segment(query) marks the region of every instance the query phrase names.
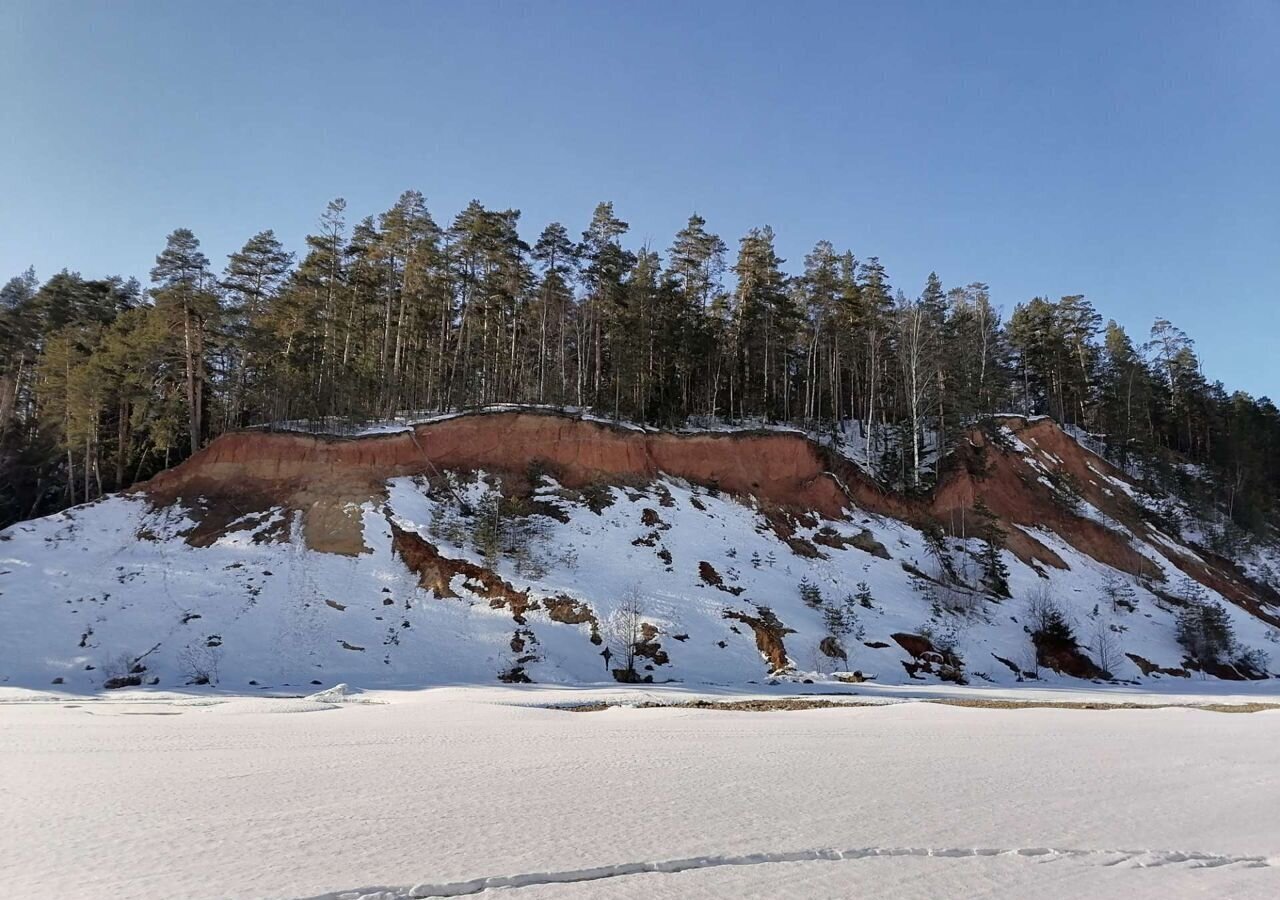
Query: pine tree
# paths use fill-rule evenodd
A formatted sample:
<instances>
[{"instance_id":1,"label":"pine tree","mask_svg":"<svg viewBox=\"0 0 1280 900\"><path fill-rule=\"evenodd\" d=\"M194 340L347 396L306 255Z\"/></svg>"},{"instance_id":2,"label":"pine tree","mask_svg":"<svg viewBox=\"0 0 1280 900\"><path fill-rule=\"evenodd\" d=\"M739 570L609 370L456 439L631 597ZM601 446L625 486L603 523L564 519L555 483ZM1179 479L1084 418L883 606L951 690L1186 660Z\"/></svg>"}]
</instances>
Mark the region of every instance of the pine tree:
<instances>
[{"instance_id":1,"label":"pine tree","mask_svg":"<svg viewBox=\"0 0 1280 900\"><path fill-rule=\"evenodd\" d=\"M264 412L267 407L262 394L264 373L260 370L273 348L265 325L269 320L269 307L276 298L293 261L293 255L286 252L270 229L254 235L241 250L229 256L221 284L227 295L225 326L229 349L227 378L230 390L226 405L226 427L238 427L247 424L252 411Z\"/></svg>"},{"instance_id":2,"label":"pine tree","mask_svg":"<svg viewBox=\"0 0 1280 900\"><path fill-rule=\"evenodd\" d=\"M809 580L807 576L803 576L798 586L798 592L801 600L807 605L815 609L823 606L823 597L820 588Z\"/></svg>"},{"instance_id":3,"label":"pine tree","mask_svg":"<svg viewBox=\"0 0 1280 900\"><path fill-rule=\"evenodd\" d=\"M687 410L699 409L706 415L715 415L723 360L719 351L718 330L713 325L713 307L723 307L721 279L725 269L726 246L722 238L705 230L706 220L696 214L691 215L685 228L678 232L670 250L668 270L674 303L669 314L671 323L679 323L670 342L670 354L681 388L680 405ZM696 397L692 391L695 376L701 377L706 390Z\"/></svg>"},{"instance_id":4,"label":"pine tree","mask_svg":"<svg viewBox=\"0 0 1280 900\"><path fill-rule=\"evenodd\" d=\"M1234 629L1229 616L1221 604L1197 596L1190 598L1179 614L1177 622L1177 639L1195 660L1203 664L1218 664L1224 661L1235 646Z\"/></svg>"},{"instance_id":5,"label":"pine tree","mask_svg":"<svg viewBox=\"0 0 1280 900\"><path fill-rule=\"evenodd\" d=\"M932 274L925 291L918 301L908 301L900 295L896 310L896 343L899 353L901 383L909 420L911 460L910 485L917 489L921 484L921 440L926 427L927 410L931 409L938 394L939 342L942 327L941 284Z\"/></svg>"},{"instance_id":6,"label":"pine tree","mask_svg":"<svg viewBox=\"0 0 1280 900\"><path fill-rule=\"evenodd\" d=\"M470 203L442 234L420 193L408 190L384 214L347 225L344 201L330 202L297 262L271 231L260 231L230 257L218 282L189 229L173 231L152 272L151 306L135 282L121 278L88 279L68 268L40 283L30 270L0 285L0 523L48 510L129 483L177 460L221 430L283 419L350 422L409 409L452 409L498 402L570 403L599 413L673 426L701 416L793 422L833 442L847 440L851 419L862 429L864 465L894 486L926 487L930 441L945 450L961 430L1010 406L1103 433L1097 448L1165 490L1176 490L1216 523L1204 535L1215 551L1233 553L1280 522L1280 412L1273 403L1205 379L1191 338L1162 318L1141 347L1079 295L1020 303L1006 324L980 281L948 290L933 272L914 301L893 291L881 262L818 241L797 278L787 277L770 229L754 229L741 239L732 273L726 274L725 245L695 213L672 241L665 268L651 247L624 247L628 228L607 202L598 206L577 247L561 224L546 226L532 250L521 241L519 211ZM994 533L982 553L989 590L1001 583ZM1187 479L1186 462L1198 464L1206 478Z\"/></svg>"},{"instance_id":7,"label":"pine tree","mask_svg":"<svg viewBox=\"0 0 1280 900\"><path fill-rule=\"evenodd\" d=\"M741 239L738 258L733 270L737 278L738 286L734 296L733 321L730 331L734 362L729 381L729 410L744 418L754 413L770 418L788 417L790 386L789 371L797 326L798 312L781 268L782 260L775 254L773 229L766 227L751 230Z\"/></svg>"},{"instance_id":8,"label":"pine tree","mask_svg":"<svg viewBox=\"0 0 1280 900\"><path fill-rule=\"evenodd\" d=\"M983 545L980 557L983 573L984 584L988 591L999 596L1010 597L1008 581L1009 571L1002 557L1002 552L1005 546L1005 534L999 523L999 519L990 509L982 498L978 497L974 502L973 511L978 522L977 535Z\"/></svg>"},{"instance_id":9,"label":"pine tree","mask_svg":"<svg viewBox=\"0 0 1280 900\"><path fill-rule=\"evenodd\" d=\"M865 439L865 463L871 469L873 454L883 449L877 439L876 416L887 417L881 391L886 363L892 304L891 288L884 268L877 257L871 257L859 266L858 272L856 321L859 330L864 337L863 368L858 374L858 388L863 400Z\"/></svg>"},{"instance_id":10,"label":"pine tree","mask_svg":"<svg viewBox=\"0 0 1280 900\"><path fill-rule=\"evenodd\" d=\"M603 202L597 205L588 228L583 232L579 253L585 265L583 276L587 294L584 327L585 332L579 340L579 347L589 349L590 367L585 366L581 349L578 383L578 396L580 405L589 394L593 406L600 407L604 398L608 397L608 385L606 381L606 349L615 342L625 341L629 336L625 330L622 313L625 307L623 279L635 262L634 256L621 246L620 237L629 230L629 225L615 216L612 202Z\"/></svg>"},{"instance_id":11,"label":"pine tree","mask_svg":"<svg viewBox=\"0 0 1280 900\"><path fill-rule=\"evenodd\" d=\"M544 229L531 251L532 257L541 267L541 281L537 289L538 349L538 377L537 402L542 403L548 399L547 383L549 375L558 374L558 389L555 393L558 402L563 404L569 396L568 377L568 358L571 347L570 320L574 313L573 283L577 272L577 248L572 242L565 227L556 221Z\"/></svg>"},{"instance_id":12,"label":"pine tree","mask_svg":"<svg viewBox=\"0 0 1280 900\"><path fill-rule=\"evenodd\" d=\"M218 316L218 297L211 290L207 259L201 251L199 242L190 230L181 227L170 234L164 251L157 257L155 267L151 270L152 292L158 310L165 312L178 335L184 367L189 441L192 454L199 449L203 437L205 392L207 387L205 344L208 325Z\"/></svg>"}]
</instances>

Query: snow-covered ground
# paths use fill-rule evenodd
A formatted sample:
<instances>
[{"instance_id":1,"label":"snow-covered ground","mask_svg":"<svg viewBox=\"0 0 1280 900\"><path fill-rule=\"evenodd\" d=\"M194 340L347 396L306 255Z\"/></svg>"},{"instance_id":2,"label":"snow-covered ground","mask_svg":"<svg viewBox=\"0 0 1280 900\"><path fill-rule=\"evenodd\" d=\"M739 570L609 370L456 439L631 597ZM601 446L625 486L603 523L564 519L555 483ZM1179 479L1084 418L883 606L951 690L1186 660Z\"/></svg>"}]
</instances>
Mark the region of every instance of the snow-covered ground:
<instances>
[{"instance_id":1,"label":"snow-covered ground","mask_svg":"<svg viewBox=\"0 0 1280 900\"><path fill-rule=\"evenodd\" d=\"M1036 659L1025 627L1026 599L1045 586L1062 606L1088 654L1097 635L1107 634L1117 679L1151 681L1127 653L1170 667L1181 661L1173 609L1129 577L1135 609L1112 609L1105 585L1118 574L1042 529L1034 537L1069 563L1071 569L1036 572L1005 551L1012 597L1001 601L964 592L944 597L905 569L936 570L921 533L895 520L859 513L843 521L795 523L795 538L817 542L822 558L798 557L754 506L676 480L606 491L608 505L595 508L547 480L537 494L567 521L533 515L524 557L486 561L469 538L475 522L459 518L454 493L479 509L487 491L483 478L443 492L410 477L391 480L386 503L367 503L357 513L368 552L353 557L311 551L283 513L247 518L207 547L191 547L180 537L192 523L179 507L152 508L139 496L121 495L16 526L0 535L0 685L94 691L142 656L142 680L164 690L185 686L200 669L226 689L281 688L345 681L368 688L492 682L518 665L537 683L589 683L609 679L589 623L554 621L545 607L527 612L523 624L476 592L461 574L451 580L458 597L435 597L392 549L392 526L430 540L446 558L487 566L531 598L571 597L588 605L603 628L628 592L638 592L667 662L642 660L641 675L691 684L764 682L770 673L751 628L739 616L760 617L766 608L786 626L785 648L795 679L831 680L839 671L857 671L888 684L918 682L902 666L912 658L892 635L929 632L954 648L971 683L1023 684ZM1236 606L1228 608L1241 646L1268 649L1274 631ZM831 605L848 611L840 659L821 651ZM951 541L954 559L972 583L977 542ZM1175 587L1182 575L1148 544L1136 545ZM884 548L883 555L822 542L821 531L838 544L865 534ZM804 602L799 591L802 578L821 593L822 606ZM1075 679L1041 669L1040 681L1071 684Z\"/></svg>"},{"instance_id":2,"label":"snow-covered ground","mask_svg":"<svg viewBox=\"0 0 1280 900\"><path fill-rule=\"evenodd\" d=\"M449 524L451 505L412 479L395 479L385 510L370 504L363 511L365 543L374 551L354 558L308 551L297 534L283 543L255 539L277 522L255 520L206 548L190 548L178 536L190 523L174 509L150 510L141 498L119 496L10 529L0 556L0 684L95 689L139 654L161 689L185 685L199 665L231 690L345 680L368 687L492 681L525 654L537 657L523 665L534 681L583 683L607 678L587 624L560 625L538 611L518 630L510 612L471 595L461 577L453 579L462 599L436 599L391 551L391 525L428 537L450 558L485 562ZM531 540L529 561L498 560L498 573L535 597L570 596L587 601L603 623L626 592L638 589L670 662L645 671L659 681L741 683L768 677L751 629L724 617L726 611L755 616L766 605L791 629L785 646L799 677L823 677L838 669L858 670L887 683L911 681L899 661L908 657L890 635L929 628L948 632L974 681L1013 683L1020 677L998 658L1032 668L1020 601L976 603L971 613L937 615L936 600L913 588L902 562L925 568L931 564L919 533L895 521L866 516L822 525L843 538L867 529L893 558L883 559L857 549L825 549L827 559L798 559L750 506L679 483L667 482L657 492L613 489L611 505L597 513L578 503L556 500L554 484L541 492L569 518ZM1071 562L1072 570L1047 575L1086 644L1097 627L1116 626L1114 670L1122 679L1142 676L1122 651L1171 664L1181 657L1174 638L1174 614L1135 584L1138 612L1112 612L1102 585L1110 571L1046 531L1035 537ZM807 578L831 605L866 586L869 606L856 605L856 632L842 640L848 661L827 658L817 648L828 631L823 612L800 601L800 578ZM1043 579L1006 552L1014 598L1026 597ZM1250 646L1267 646L1262 623L1233 608L1238 635ZM719 590L701 577L704 562L725 582ZM485 485L479 481L460 488L479 504ZM1164 559L1152 551L1152 563L1178 575ZM517 631L527 646L518 653L510 642ZM817 526L800 527L796 535L812 539Z\"/></svg>"},{"instance_id":3,"label":"snow-covered ground","mask_svg":"<svg viewBox=\"0 0 1280 900\"><path fill-rule=\"evenodd\" d=\"M1280 894L1280 711L1229 714L1197 710L974 709L923 703L781 712L622 708L578 714L544 706L593 700L683 699L693 695L678 687L585 689L536 687L446 688L311 699L132 693L101 699L0 690L0 896L77 898L406 897L494 892L522 898L651 897L1273 897ZM859 699L889 700L927 689L858 687ZM994 692L930 686L931 692L988 697ZM1145 695L1134 690L1124 699L1168 703L1171 695ZM1043 694L1056 699L1091 696L1067 690Z\"/></svg>"}]
</instances>

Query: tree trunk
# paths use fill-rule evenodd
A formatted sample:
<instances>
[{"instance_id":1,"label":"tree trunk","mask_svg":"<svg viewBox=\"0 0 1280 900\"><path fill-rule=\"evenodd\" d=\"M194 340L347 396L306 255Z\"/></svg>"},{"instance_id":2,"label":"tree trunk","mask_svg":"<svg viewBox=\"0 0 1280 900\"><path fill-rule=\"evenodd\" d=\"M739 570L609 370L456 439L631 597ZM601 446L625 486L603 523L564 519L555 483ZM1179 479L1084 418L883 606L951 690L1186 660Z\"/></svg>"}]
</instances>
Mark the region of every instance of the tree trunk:
<instances>
[{"instance_id":1,"label":"tree trunk","mask_svg":"<svg viewBox=\"0 0 1280 900\"><path fill-rule=\"evenodd\" d=\"M191 453L194 454L199 448L200 420L200 411L197 397L195 344L193 330L193 318L189 298L183 298L183 321L184 355L186 382L186 396L188 408L188 428Z\"/></svg>"}]
</instances>

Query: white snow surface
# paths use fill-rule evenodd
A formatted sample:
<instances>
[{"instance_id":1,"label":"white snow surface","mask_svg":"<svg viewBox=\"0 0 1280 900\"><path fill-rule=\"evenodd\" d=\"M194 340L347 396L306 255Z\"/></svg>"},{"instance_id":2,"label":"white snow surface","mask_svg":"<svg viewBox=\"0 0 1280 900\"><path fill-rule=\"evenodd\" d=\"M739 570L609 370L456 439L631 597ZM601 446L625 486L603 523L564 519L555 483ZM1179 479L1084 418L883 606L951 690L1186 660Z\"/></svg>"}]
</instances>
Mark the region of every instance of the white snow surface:
<instances>
[{"instance_id":1,"label":"white snow surface","mask_svg":"<svg viewBox=\"0 0 1280 900\"><path fill-rule=\"evenodd\" d=\"M117 495L0 532L0 684L91 692L122 671L121 661L143 656L140 680L164 689L186 686L197 668L231 690L296 688L343 682L362 688L492 682L518 665L534 682L584 684L611 680L587 624L554 623L544 608L530 612L522 626L455 576L456 598L436 598L392 550L392 524L432 541L446 557L484 563L468 539L472 523L458 527L455 497L410 477L388 481L387 499L359 509L367 552L353 557L311 551L282 511L263 521L251 517L207 548L191 547L181 537L193 523L177 508L153 509L138 495ZM1137 610L1111 610L1102 585L1117 574L1043 529L1031 532L1071 567L1039 573L1005 551L1012 597L1001 601L958 592L948 602L967 611L943 611L903 564L935 573L921 533L895 520L855 512L846 520L799 527L795 536L812 541L820 527L849 538L865 530L892 556L887 560L853 547L819 546L823 559L798 557L753 505L668 479L644 488L611 488L612 504L597 513L547 479L538 493L569 521L540 517L523 561L505 555L493 565L502 577L534 598L567 596L586 603L603 623L630 591L637 591L669 663L644 662L643 676L692 684L746 684L770 677L751 628L725 614L756 616L767 606L791 632L784 637L793 679L828 681L839 671L858 671L884 684L915 683L902 664L912 660L891 635L929 630L953 641L972 683L1014 684L1035 667L1024 601L1045 582L1070 618L1085 651L1099 629L1112 635L1117 680L1144 678L1128 652L1166 667L1178 667L1184 655L1175 638L1176 611L1132 579ZM856 606L858 629L841 640L848 659L832 659L818 650L828 630L823 611L802 603L797 586L803 577L819 588L826 603L840 603L865 583L872 607ZM1271 648L1276 632L1238 607L1227 604L1241 646ZM978 542L950 541L962 577L976 582ZM1136 544L1175 589L1184 577L1154 547ZM455 490L477 505L487 486L482 478ZM700 572L705 561L723 578L723 590L705 582ZM1075 679L1042 669L1041 681L1071 684ZM264 539L268 530L283 523L287 540Z\"/></svg>"},{"instance_id":2,"label":"white snow surface","mask_svg":"<svg viewBox=\"0 0 1280 900\"><path fill-rule=\"evenodd\" d=\"M541 686L370 692L363 703L221 695L114 694L106 700L0 691L0 893L7 897L110 898L380 898L507 894L517 898L1014 897L1272 897L1280 895L1280 712L1225 714L1187 708L1141 710L973 709L906 701L868 707L766 713L617 707L589 714L545 708L547 704L701 696L682 688L555 689ZM914 691L986 696L1003 691L861 688L862 698L897 699ZM1127 699L1163 701L1169 697L1132 692ZM1036 696L1077 697L1076 692L1040 690Z\"/></svg>"}]
</instances>

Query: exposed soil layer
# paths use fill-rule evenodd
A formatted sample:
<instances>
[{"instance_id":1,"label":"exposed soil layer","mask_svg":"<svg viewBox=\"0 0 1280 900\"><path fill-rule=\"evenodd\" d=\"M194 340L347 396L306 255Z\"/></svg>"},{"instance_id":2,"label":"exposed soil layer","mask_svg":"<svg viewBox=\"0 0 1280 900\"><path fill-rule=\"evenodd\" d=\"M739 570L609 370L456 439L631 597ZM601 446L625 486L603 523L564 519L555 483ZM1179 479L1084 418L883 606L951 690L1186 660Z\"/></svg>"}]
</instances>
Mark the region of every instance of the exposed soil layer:
<instances>
[{"instance_id":1,"label":"exposed soil layer","mask_svg":"<svg viewBox=\"0 0 1280 900\"><path fill-rule=\"evenodd\" d=\"M724 618L738 621L751 627L755 635L757 647L761 654L769 664L771 673L786 671L790 664L784 642L785 635L794 632L782 624L774 615L761 612L759 616L753 616L728 609L724 614Z\"/></svg>"},{"instance_id":2,"label":"exposed soil layer","mask_svg":"<svg viewBox=\"0 0 1280 900\"><path fill-rule=\"evenodd\" d=\"M843 660L847 665L848 659L847 654L837 638L830 636L822 638L819 644L819 651L829 658Z\"/></svg>"},{"instance_id":3,"label":"exposed soil layer","mask_svg":"<svg viewBox=\"0 0 1280 900\"><path fill-rule=\"evenodd\" d=\"M841 535L833 529L828 527L823 527L816 532L813 539L814 543L837 549L843 549L847 547L853 547L882 559L892 559L886 547L875 539L871 531L865 528L857 535L849 536Z\"/></svg>"},{"instance_id":4,"label":"exposed soil layer","mask_svg":"<svg viewBox=\"0 0 1280 900\"><path fill-rule=\"evenodd\" d=\"M690 434L645 432L543 411L506 411L458 416L395 434L350 438L256 431L226 433L180 465L137 487L158 504L182 503L198 524L186 535L189 542L202 545L276 507L301 514L303 538L312 549L350 555L368 551L363 542L361 505L384 497L386 480L398 476L433 476L444 470L494 472L515 483L534 471L548 472L569 490L607 495L600 486L646 483L666 474L743 498L752 497L764 508L790 511L790 518L770 516L773 521L808 525L813 515L841 519L854 508L918 524L933 520L955 534L972 534L977 522L971 510L979 498L998 517L1008 548L1028 564L1065 568L1063 559L1035 535L1046 530L1094 559L1133 574L1160 577L1153 563L1134 549L1121 527L1145 539L1183 572L1277 627L1280 622L1268 605L1277 598L1222 561L1178 549L1155 534L1133 501L1106 479L1126 480L1124 474L1074 441L1049 420L1000 419L1030 451L1014 452L994 429L974 429L961 438L936 489L928 497L908 498L882 489L851 462L794 433L772 431ZM1077 513L1046 472L1117 523L1114 529ZM795 552L809 557L820 553L810 541L785 534ZM877 555L887 553L882 546L854 541L852 545ZM823 533L820 543L842 543Z\"/></svg>"},{"instance_id":5,"label":"exposed soil layer","mask_svg":"<svg viewBox=\"0 0 1280 900\"><path fill-rule=\"evenodd\" d=\"M392 525L392 551L401 557L409 569L419 575L419 583L422 588L432 591L439 598L455 598L460 595L451 587L453 578L460 575L473 580L477 589L482 590L491 573L481 567L464 560L450 559L441 555L436 547L417 534ZM527 606L527 594L523 600L523 605Z\"/></svg>"},{"instance_id":6,"label":"exposed soil layer","mask_svg":"<svg viewBox=\"0 0 1280 900\"><path fill-rule=\"evenodd\" d=\"M416 533L404 530L392 524L392 550L419 579L419 585L440 598L456 598L460 596L454 586L455 579L461 577L460 585L472 594L487 599L491 608L509 610L517 628L510 642L512 653L522 654L511 669L498 674L500 680L512 683L526 683L531 680L525 670L525 665L538 659L536 633L528 625L527 614L542 609L551 621L568 625L590 625L590 643L598 645L602 642L598 619L588 604L563 594L538 599L517 589L490 569L467 561L443 556L436 547ZM638 654L651 659L654 664L666 664L670 659L655 639L658 631L646 625L645 642L637 647Z\"/></svg>"},{"instance_id":7,"label":"exposed soil layer","mask_svg":"<svg viewBox=\"0 0 1280 900\"><path fill-rule=\"evenodd\" d=\"M463 560L448 558L441 555L435 546L421 538L418 534L406 531L392 525L393 538L392 549L405 563L410 570L418 574L420 587L434 592L437 597L454 598L459 596L452 586L453 579L461 575L468 591L488 599L492 608L509 608L516 623L525 625L525 613L540 606L526 592L520 591L488 569Z\"/></svg>"},{"instance_id":8,"label":"exposed soil layer","mask_svg":"<svg viewBox=\"0 0 1280 900\"><path fill-rule=\"evenodd\" d=\"M643 709L670 708L751 712L800 711L817 709L881 707L895 705L899 702L919 702L973 709L1065 709L1099 711L1110 710L1146 710L1184 708L1223 713L1250 713L1280 709L1280 704L1253 702L1236 704L1212 703L1194 705L1058 701L1028 701L974 698L943 698L914 701L871 702L858 700L830 700L818 698L763 698L737 701L696 700L678 703L648 701L637 704L605 701L553 706L548 708L570 712L598 712L621 706Z\"/></svg>"},{"instance_id":9,"label":"exposed soil layer","mask_svg":"<svg viewBox=\"0 0 1280 900\"><path fill-rule=\"evenodd\" d=\"M943 680L961 684L968 683L963 671L963 661L949 650L936 648L927 636L908 633L894 633L890 637L912 656L913 662L902 661L904 668L911 677L916 678L920 677L920 673L933 674Z\"/></svg>"},{"instance_id":10,"label":"exposed soil layer","mask_svg":"<svg viewBox=\"0 0 1280 900\"><path fill-rule=\"evenodd\" d=\"M565 624L589 624L591 628L591 639L593 643L598 644L602 642L599 632L599 622L591 608L585 603L562 594L547 598L542 601L542 605L546 608L549 618L553 621Z\"/></svg>"},{"instance_id":11,"label":"exposed soil layer","mask_svg":"<svg viewBox=\"0 0 1280 900\"><path fill-rule=\"evenodd\" d=\"M722 575L708 562L702 560L699 564L699 577L706 584L736 596L743 593L744 588L725 585Z\"/></svg>"},{"instance_id":12,"label":"exposed soil layer","mask_svg":"<svg viewBox=\"0 0 1280 900\"><path fill-rule=\"evenodd\" d=\"M755 712L778 711L794 711L848 707L866 707L886 704L855 701L837 701L822 699L793 698L728 701L695 700L679 703L643 702L636 704L626 704L615 702L595 702L571 705L553 706L549 708L571 712L597 712L623 705L641 709L672 708Z\"/></svg>"},{"instance_id":13,"label":"exposed soil layer","mask_svg":"<svg viewBox=\"0 0 1280 900\"><path fill-rule=\"evenodd\" d=\"M232 432L220 436L188 460L138 487L158 502L207 498L229 509L215 528L238 517L279 505L304 511L304 535L310 547L337 552L360 552L348 534L343 518L358 528L358 519L343 505L382 496L386 479L398 476L434 474L442 470L483 470L523 478L533 466L554 476L565 487L578 490L623 479L647 481L666 473L739 496L753 495L764 501L839 518L850 503L836 482L827 475L828 455L800 435L767 432L683 435L641 432L544 412L503 412L460 416L394 434L352 438L257 431Z\"/></svg>"},{"instance_id":14,"label":"exposed soil layer","mask_svg":"<svg viewBox=\"0 0 1280 900\"><path fill-rule=\"evenodd\" d=\"M1058 643L1034 639L1038 663L1059 673L1083 679L1104 679L1110 677L1109 673L1102 670L1074 644L1066 645Z\"/></svg>"},{"instance_id":15,"label":"exposed soil layer","mask_svg":"<svg viewBox=\"0 0 1280 900\"><path fill-rule=\"evenodd\" d=\"M976 523L971 511L978 498L999 518L1009 548L1025 562L1038 562L1058 568L1066 566L1060 557L1025 529L1051 531L1072 547L1096 560L1134 575L1163 578L1154 563L1136 550L1124 530L1144 540L1183 573L1273 625L1280 626L1280 619L1268 608L1274 591L1248 582L1238 571L1206 554L1184 552L1149 525L1137 504L1114 482L1130 483L1125 473L1083 447L1049 419L1005 418L999 422L1029 449L1025 455L1003 447L985 430L975 429L959 442L951 459L951 465L929 500L930 512L951 533L972 532ZM1078 513L1069 498L1073 492L1115 523L1112 528Z\"/></svg>"},{"instance_id":16,"label":"exposed soil layer","mask_svg":"<svg viewBox=\"0 0 1280 900\"><path fill-rule=\"evenodd\" d=\"M657 639L660 633L656 626L649 623L641 623L641 639L635 643L634 647L637 658L648 660L654 665L667 665L670 661L668 654L662 649L661 644Z\"/></svg>"}]
</instances>

